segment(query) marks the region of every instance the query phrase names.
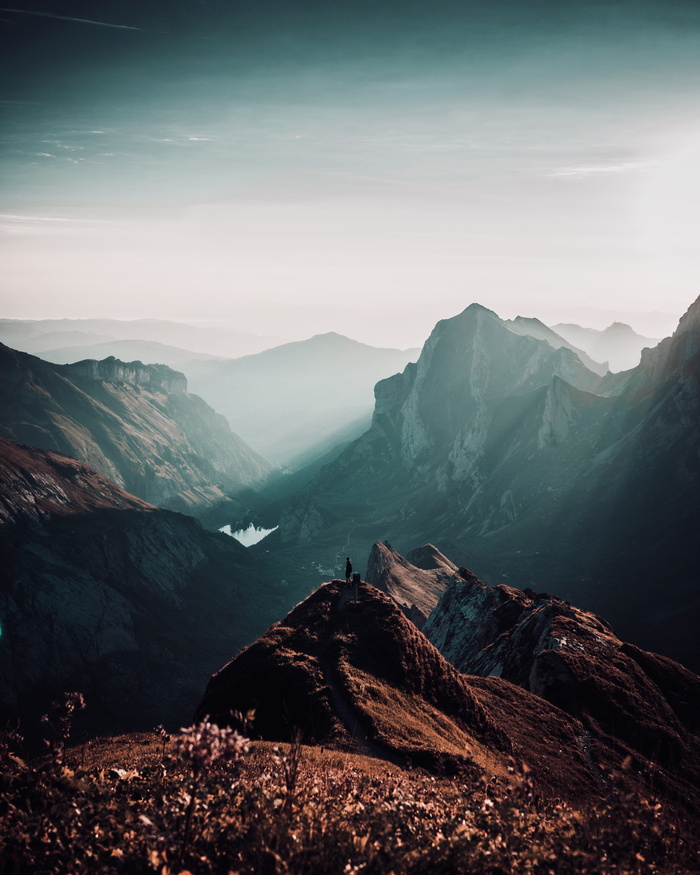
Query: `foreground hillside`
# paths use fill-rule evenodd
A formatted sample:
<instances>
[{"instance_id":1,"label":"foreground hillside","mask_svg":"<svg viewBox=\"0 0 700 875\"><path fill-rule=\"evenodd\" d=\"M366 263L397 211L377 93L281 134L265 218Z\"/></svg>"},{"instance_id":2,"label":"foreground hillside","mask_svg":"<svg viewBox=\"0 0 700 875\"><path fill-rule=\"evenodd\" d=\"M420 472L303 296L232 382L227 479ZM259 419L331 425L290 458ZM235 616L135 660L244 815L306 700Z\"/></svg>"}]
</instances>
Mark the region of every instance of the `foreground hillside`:
<instances>
[{"instance_id":1,"label":"foreground hillside","mask_svg":"<svg viewBox=\"0 0 700 875\"><path fill-rule=\"evenodd\" d=\"M131 495L82 462L0 439L0 723L17 714L30 724L55 697L72 688L86 694L89 705L82 724L105 731L151 726L158 722L179 723L188 719L208 674L281 614L286 603L278 589L268 583L245 549L232 538L207 532L191 517L156 508Z\"/></svg>"},{"instance_id":2,"label":"foreground hillside","mask_svg":"<svg viewBox=\"0 0 700 875\"><path fill-rule=\"evenodd\" d=\"M669 805L700 814L700 742L697 714L700 703L700 679L677 664L654 655L627 651L604 622L583 612L559 610L562 620L558 627L537 617L509 648L509 662L531 667L532 691L515 671L497 668L506 662L502 636L516 621L525 594L493 592L498 610L487 610L480 648L497 650L486 677L459 673L387 596L365 582L356 591L337 581L322 586L212 677L197 713L215 723L240 725L235 715L255 711L254 736L273 741L286 741L300 731L307 742L372 755L405 767L419 765L434 771L468 775L472 780L491 774L507 780L513 759L525 765L538 791L572 800L596 800L605 795L609 774L620 772L629 792L661 795ZM445 619L449 638L460 639L464 619L452 616ZM456 577L440 602L451 601L451 588L460 586ZM458 577L469 587L471 575L463 569ZM570 643L561 631L568 621ZM477 627L483 618L473 611Z\"/></svg>"},{"instance_id":3,"label":"foreground hillside","mask_svg":"<svg viewBox=\"0 0 700 875\"><path fill-rule=\"evenodd\" d=\"M63 766L55 757L26 766L3 751L4 778L0 786L0 856L8 872L84 875L95 873L221 873L319 875L334 873L415 875L461 873L477 875L529 872L539 875L687 875L698 871L700 848L692 824L676 818L652 796L637 797L621 791L611 775L604 802L583 807L535 791L529 776L515 762L510 783L490 777L482 782L436 777L416 769L401 769L381 761L297 744L274 746L258 742L250 745L202 727L169 741L142 734L101 740L67 750ZM213 753L223 747L229 755L216 761Z\"/></svg>"},{"instance_id":4,"label":"foreground hillside","mask_svg":"<svg viewBox=\"0 0 700 875\"><path fill-rule=\"evenodd\" d=\"M507 679L462 675L446 661L387 595L362 582L356 590L337 580L320 588L212 678L199 710L199 722L171 736L160 726L151 733L92 739L67 747L69 724L83 703L76 693L58 701L41 726L48 745L40 759L23 760L23 739L11 731L0 736L0 857L11 872L81 873L286 873L290 875L468 873L484 875L524 872L546 875L690 875L700 868L697 726L690 719L676 749L634 750L621 734L625 720L648 720L635 696L639 677L632 668L614 684L630 688L630 712L609 711L613 726L562 710ZM531 604L548 599L502 588L490 595L492 619L477 644L487 651L491 641L502 658L505 628L536 614ZM610 641L614 638L604 622L579 611L568 617L573 650L593 634ZM579 701L594 699L601 715L614 701L602 676L602 686L592 691L589 678L579 678ZM455 604L465 588L450 594L460 578L476 601L487 602L479 583L461 568L440 601ZM679 721L682 702L669 700L669 708L654 711L658 732ZM525 658L555 634L541 631L510 645ZM685 701L690 715L698 713L697 685ZM664 662L676 684L690 673ZM652 654L646 668L658 670Z\"/></svg>"},{"instance_id":5,"label":"foreground hillside","mask_svg":"<svg viewBox=\"0 0 700 875\"><path fill-rule=\"evenodd\" d=\"M232 432L225 420L196 395L188 394L185 376L165 366L122 362L112 357L103 361L88 360L69 365L54 365L0 344L0 436L42 449L59 452L86 462L129 492L159 506L190 513L204 512L231 492L243 490L262 481L274 468Z\"/></svg>"}]
</instances>

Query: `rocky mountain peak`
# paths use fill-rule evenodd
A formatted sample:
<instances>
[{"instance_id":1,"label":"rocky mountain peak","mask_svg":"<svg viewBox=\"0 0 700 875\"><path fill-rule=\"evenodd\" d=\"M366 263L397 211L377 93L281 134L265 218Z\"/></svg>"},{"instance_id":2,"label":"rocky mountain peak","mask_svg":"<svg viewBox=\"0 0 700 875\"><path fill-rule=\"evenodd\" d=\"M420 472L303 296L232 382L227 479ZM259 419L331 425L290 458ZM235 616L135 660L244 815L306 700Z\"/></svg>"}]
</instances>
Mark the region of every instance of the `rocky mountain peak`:
<instances>
[{"instance_id":1,"label":"rocky mountain peak","mask_svg":"<svg viewBox=\"0 0 700 875\"><path fill-rule=\"evenodd\" d=\"M375 542L369 555L366 578L370 584L389 595L409 618L420 628L435 606L452 576L456 571L456 567L434 547L429 544L413 552L425 567L419 567L395 551L388 542Z\"/></svg>"},{"instance_id":2,"label":"rocky mountain peak","mask_svg":"<svg viewBox=\"0 0 700 875\"><path fill-rule=\"evenodd\" d=\"M644 392L652 388L680 368L700 351L700 297L697 298L681 318L674 334L663 340L653 348L645 348L642 352L639 366L627 374L627 385L632 392Z\"/></svg>"}]
</instances>

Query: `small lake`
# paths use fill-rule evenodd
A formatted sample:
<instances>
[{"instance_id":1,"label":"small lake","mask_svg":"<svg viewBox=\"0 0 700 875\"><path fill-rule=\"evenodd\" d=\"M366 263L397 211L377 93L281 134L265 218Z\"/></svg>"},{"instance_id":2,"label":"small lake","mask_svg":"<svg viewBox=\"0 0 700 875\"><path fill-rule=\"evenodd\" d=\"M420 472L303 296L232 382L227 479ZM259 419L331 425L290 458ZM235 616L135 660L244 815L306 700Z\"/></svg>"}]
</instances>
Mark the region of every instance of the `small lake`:
<instances>
[{"instance_id":1,"label":"small lake","mask_svg":"<svg viewBox=\"0 0 700 875\"><path fill-rule=\"evenodd\" d=\"M278 526L270 529L258 528L251 523L247 529L240 529L236 531L232 531L231 526L227 525L219 529L219 531L232 537L239 541L243 545L248 547L258 543L268 535L276 530Z\"/></svg>"}]
</instances>

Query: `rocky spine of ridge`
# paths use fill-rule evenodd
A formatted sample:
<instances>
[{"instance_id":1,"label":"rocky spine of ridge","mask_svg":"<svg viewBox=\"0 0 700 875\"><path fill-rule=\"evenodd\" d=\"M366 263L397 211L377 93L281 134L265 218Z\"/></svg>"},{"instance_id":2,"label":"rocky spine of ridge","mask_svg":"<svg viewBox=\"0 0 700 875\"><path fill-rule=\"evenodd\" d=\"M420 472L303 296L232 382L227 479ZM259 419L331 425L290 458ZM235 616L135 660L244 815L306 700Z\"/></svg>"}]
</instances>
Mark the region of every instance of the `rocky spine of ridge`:
<instances>
[{"instance_id":1,"label":"rocky spine of ridge","mask_svg":"<svg viewBox=\"0 0 700 875\"><path fill-rule=\"evenodd\" d=\"M638 696L651 690L651 680L642 688L640 679L671 677L671 666L648 655L650 676L642 668L643 657L630 658L611 683L592 686L590 672L572 678L580 701L590 698L590 708L573 715L503 677L470 676L458 673L388 596L363 581L359 586L359 598L340 580L322 586L212 677L196 714L221 724L238 725L240 715L255 710L253 736L285 742L298 730L306 743L334 747L441 771L461 771L508 779L514 761L525 765L541 790L579 799L609 794L613 774L619 788L658 795L677 808L700 812L697 786L699 755L697 734L680 734L691 723L682 714L691 710L695 691L684 684L689 674L677 665L673 706L658 693L649 700L656 712L647 715ZM589 634L612 636L605 624L599 621ZM524 605L534 598L523 593L519 596ZM656 733L656 745L647 731Z\"/></svg>"},{"instance_id":2,"label":"rocky spine of ridge","mask_svg":"<svg viewBox=\"0 0 700 875\"><path fill-rule=\"evenodd\" d=\"M421 628L436 605L452 577L457 571L456 566L432 545L426 545L410 553L406 560L386 542L377 542L373 546L369 556L366 577L367 582L391 597L411 621Z\"/></svg>"},{"instance_id":3,"label":"rocky spine of ridge","mask_svg":"<svg viewBox=\"0 0 700 875\"><path fill-rule=\"evenodd\" d=\"M451 663L468 675L503 678L541 697L577 718L590 736L613 738L637 758L662 764L672 775L685 769L700 776L700 678L674 661L622 642L604 619L547 594L500 585L492 588L471 574L453 578L424 628L425 634Z\"/></svg>"},{"instance_id":4,"label":"rocky spine of ridge","mask_svg":"<svg viewBox=\"0 0 700 875\"><path fill-rule=\"evenodd\" d=\"M285 742L298 730L307 744L322 745L442 771L485 772L507 777L512 755L534 764L556 748L560 766L568 775L568 782L553 770L541 769L537 780L545 787L575 795L595 790L595 783L575 740L575 722L536 697L498 681L475 688L445 660L390 598L364 581L358 586L359 602L354 602L354 590L338 580L319 588L211 678L197 712L197 718L207 717L220 724L237 725L238 715L254 710L253 736ZM518 700L518 722L504 721L504 714L514 707L513 697Z\"/></svg>"},{"instance_id":5,"label":"rocky spine of ridge","mask_svg":"<svg viewBox=\"0 0 700 875\"><path fill-rule=\"evenodd\" d=\"M143 366L140 362L123 363L113 357L101 362L89 360L72 365L54 365L0 345L0 436L42 449L58 452L85 461L132 494L163 507L190 512L203 512L232 493L257 484L274 469L230 430L227 421L197 396L188 394L185 376L162 365Z\"/></svg>"},{"instance_id":6,"label":"rocky spine of ridge","mask_svg":"<svg viewBox=\"0 0 700 875\"><path fill-rule=\"evenodd\" d=\"M283 610L284 600L272 585L263 586L262 574L244 547L225 535L208 533L192 518L154 507L127 493L83 462L0 439L0 721L20 716L26 731L31 732L41 714L67 690L80 690L89 702L83 725L102 732L149 729L160 722L176 727L188 719L206 677L237 648L249 642Z\"/></svg>"}]
</instances>

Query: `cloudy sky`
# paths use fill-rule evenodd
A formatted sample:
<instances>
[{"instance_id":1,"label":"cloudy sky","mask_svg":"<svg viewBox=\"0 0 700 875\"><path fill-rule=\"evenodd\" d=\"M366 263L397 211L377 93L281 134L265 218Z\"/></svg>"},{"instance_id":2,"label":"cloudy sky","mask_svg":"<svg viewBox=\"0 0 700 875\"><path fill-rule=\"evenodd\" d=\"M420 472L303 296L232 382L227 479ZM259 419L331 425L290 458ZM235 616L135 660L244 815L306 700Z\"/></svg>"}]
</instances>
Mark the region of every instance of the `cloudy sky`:
<instances>
[{"instance_id":1,"label":"cloudy sky","mask_svg":"<svg viewBox=\"0 0 700 875\"><path fill-rule=\"evenodd\" d=\"M343 0L90 0L26 0L0 9L0 228L1 316L17 318L76 316L147 317L226 322L240 330L296 338L331 329L377 345L414 345L425 339L435 321L478 301L508 318L519 314L602 327L620 317L650 336L666 334L700 291L699 225L700 183L700 4L674 0L575 0Z\"/></svg>"}]
</instances>

